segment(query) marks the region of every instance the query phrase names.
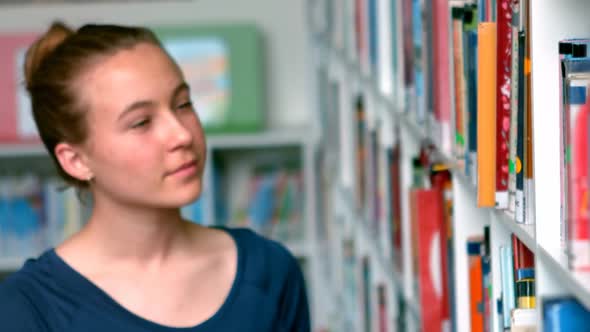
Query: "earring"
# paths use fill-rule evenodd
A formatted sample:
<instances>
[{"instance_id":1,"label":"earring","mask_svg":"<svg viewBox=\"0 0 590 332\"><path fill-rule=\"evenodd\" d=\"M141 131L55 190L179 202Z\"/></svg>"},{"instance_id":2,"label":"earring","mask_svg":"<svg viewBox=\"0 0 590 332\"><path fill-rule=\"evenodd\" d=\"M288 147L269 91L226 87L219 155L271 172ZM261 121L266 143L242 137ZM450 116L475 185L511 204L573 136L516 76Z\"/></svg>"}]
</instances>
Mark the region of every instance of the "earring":
<instances>
[{"instance_id":1,"label":"earring","mask_svg":"<svg viewBox=\"0 0 590 332\"><path fill-rule=\"evenodd\" d=\"M87 182L91 182L94 178L94 176L93 175L89 175L87 179Z\"/></svg>"}]
</instances>

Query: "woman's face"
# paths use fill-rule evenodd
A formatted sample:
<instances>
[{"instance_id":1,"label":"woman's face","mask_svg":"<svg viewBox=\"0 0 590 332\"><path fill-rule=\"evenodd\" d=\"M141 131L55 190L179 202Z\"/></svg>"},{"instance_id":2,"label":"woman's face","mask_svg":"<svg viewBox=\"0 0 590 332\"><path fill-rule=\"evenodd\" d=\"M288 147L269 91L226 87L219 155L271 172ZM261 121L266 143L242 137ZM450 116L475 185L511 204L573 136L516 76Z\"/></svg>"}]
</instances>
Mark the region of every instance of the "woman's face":
<instances>
[{"instance_id":1,"label":"woman's face","mask_svg":"<svg viewBox=\"0 0 590 332\"><path fill-rule=\"evenodd\" d=\"M89 138L84 148L88 166L94 176L93 192L97 195L104 195L121 203L166 208L182 206L193 201L200 195L206 154L205 139L198 117L191 103L189 89L178 67L159 47L143 42L131 49L120 51L96 64L80 81L82 100L88 107Z\"/></svg>"}]
</instances>

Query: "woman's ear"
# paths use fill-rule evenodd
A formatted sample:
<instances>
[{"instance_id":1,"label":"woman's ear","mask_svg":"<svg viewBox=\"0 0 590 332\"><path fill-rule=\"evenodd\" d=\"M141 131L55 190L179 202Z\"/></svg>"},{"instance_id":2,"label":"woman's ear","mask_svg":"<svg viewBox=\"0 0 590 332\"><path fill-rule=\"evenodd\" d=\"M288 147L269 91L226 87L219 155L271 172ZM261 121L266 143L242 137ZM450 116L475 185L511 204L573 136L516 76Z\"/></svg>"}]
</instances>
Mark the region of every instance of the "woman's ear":
<instances>
[{"instance_id":1,"label":"woman's ear","mask_svg":"<svg viewBox=\"0 0 590 332\"><path fill-rule=\"evenodd\" d=\"M93 174L88 164L87 160L79 149L67 143L58 143L54 150L56 157L64 171L71 176L82 181L86 181L93 178Z\"/></svg>"}]
</instances>

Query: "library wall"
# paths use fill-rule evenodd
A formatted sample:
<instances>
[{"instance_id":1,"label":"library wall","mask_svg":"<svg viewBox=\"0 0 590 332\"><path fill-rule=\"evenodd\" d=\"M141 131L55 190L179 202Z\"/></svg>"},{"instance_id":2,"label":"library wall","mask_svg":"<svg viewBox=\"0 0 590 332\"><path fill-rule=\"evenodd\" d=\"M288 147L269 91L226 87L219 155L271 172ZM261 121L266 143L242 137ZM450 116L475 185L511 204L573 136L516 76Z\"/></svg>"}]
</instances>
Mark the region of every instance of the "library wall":
<instances>
[{"instance_id":1,"label":"library wall","mask_svg":"<svg viewBox=\"0 0 590 332\"><path fill-rule=\"evenodd\" d=\"M123 24L184 24L248 22L257 24L262 31L265 44L266 95L267 105L267 126L272 129L302 127L309 124L311 117L307 94L306 73L309 67L308 58L310 54L307 39L305 1L275 0L223 0L193 0L189 1L139 1L132 3L101 3L34 5L0 5L0 32L43 31L55 19L60 19L74 26L89 22L107 22Z\"/></svg>"}]
</instances>

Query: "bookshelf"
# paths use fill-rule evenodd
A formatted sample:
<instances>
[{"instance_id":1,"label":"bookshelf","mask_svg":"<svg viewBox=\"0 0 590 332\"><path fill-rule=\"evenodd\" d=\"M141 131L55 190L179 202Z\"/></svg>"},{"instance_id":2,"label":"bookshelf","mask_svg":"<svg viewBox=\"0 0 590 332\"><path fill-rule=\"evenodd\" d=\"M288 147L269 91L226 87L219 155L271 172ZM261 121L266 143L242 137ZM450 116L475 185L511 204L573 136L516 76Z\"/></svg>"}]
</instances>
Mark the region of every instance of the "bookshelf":
<instances>
[{"instance_id":1,"label":"bookshelf","mask_svg":"<svg viewBox=\"0 0 590 332\"><path fill-rule=\"evenodd\" d=\"M24 263L24 259L18 258L2 258L4 259L0 259L0 273L3 272L14 271L19 269Z\"/></svg>"},{"instance_id":2,"label":"bookshelf","mask_svg":"<svg viewBox=\"0 0 590 332\"><path fill-rule=\"evenodd\" d=\"M537 329L543 329L542 302L544 298L572 296L590 311L590 284L568 268L564 245L560 243L561 223L560 183L559 66L558 41L568 38L583 38L588 36L586 14L590 9L590 2L571 0L557 2L550 0L530 1L530 55L532 62L531 82L532 128L534 185L529 186L528 209L526 223L517 223L513 214L500 209L478 207L479 184L476 178L465 171L465 159L458 158L441 137L445 133L440 123L433 115L432 100L413 101L418 92L404 83L404 66L403 40L408 37L402 26L409 14L401 14L405 4L421 6L424 29L432 28L432 6L445 7L450 17L451 7L474 3L479 1L391 1L381 0L353 1L308 0L314 95L321 135L320 143L326 155L336 155L332 168L336 174L326 180L333 188L323 189L341 203L332 207L341 217L323 221L333 228L344 229L318 240L339 243L353 233L358 241L369 245L356 248L357 255L370 254L371 262L392 287L387 309L398 330L418 330L424 314L415 286L414 245L411 232L413 216L410 194L413 173L412 162L424 143L431 144L435 161L447 165L452 175L452 275L454 331L471 331L470 295L468 290L470 261L465 249L467 240L489 228L490 296L486 301L490 308L488 321L491 331L503 331L501 313L496 310L496 300L503 298L501 249L513 246L513 236L534 255ZM361 190L373 190L379 193L364 200L371 206L376 200L385 205L385 216L391 213L391 193L359 182L359 178L365 178L372 165L365 152L359 169L357 143L367 149L367 143L357 141L361 132L378 132L378 151L385 151L397 144L401 145L399 180L401 207L401 248L395 248L388 244L383 245L381 232L391 232L391 222L357 207L356 196ZM425 96L434 91L432 80L431 72L424 72ZM355 99L362 96L364 108L363 119L359 121ZM354 312L343 312L333 316L344 322ZM401 270L395 267L391 259L401 254ZM433 47L425 33L424 47ZM379 312L373 312L373 321L378 321ZM425 108L425 114L420 114L419 107Z\"/></svg>"}]
</instances>

